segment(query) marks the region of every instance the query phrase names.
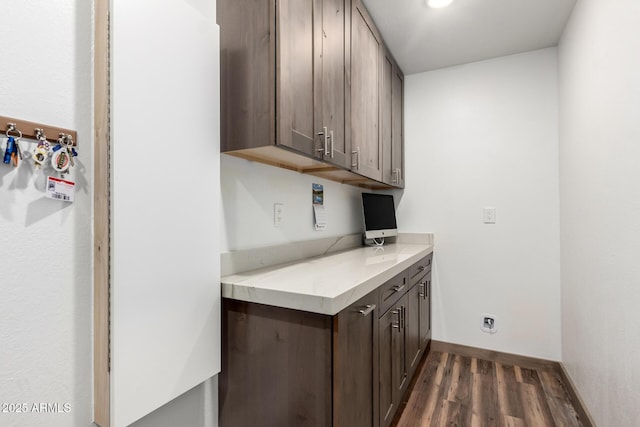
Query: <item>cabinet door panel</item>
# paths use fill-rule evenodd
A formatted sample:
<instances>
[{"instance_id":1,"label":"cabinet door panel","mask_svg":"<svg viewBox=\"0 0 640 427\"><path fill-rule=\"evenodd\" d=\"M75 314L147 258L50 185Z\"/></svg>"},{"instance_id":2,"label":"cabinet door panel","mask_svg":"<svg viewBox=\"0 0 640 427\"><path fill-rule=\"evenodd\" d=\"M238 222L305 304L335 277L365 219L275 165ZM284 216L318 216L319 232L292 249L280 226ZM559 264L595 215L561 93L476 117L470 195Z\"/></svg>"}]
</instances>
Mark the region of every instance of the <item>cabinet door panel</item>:
<instances>
[{"instance_id":1,"label":"cabinet door panel","mask_svg":"<svg viewBox=\"0 0 640 427\"><path fill-rule=\"evenodd\" d=\"M380 181L382 177L382 155L378 121L379 123L379 87L381 70L380 61L380 39L370 20L366 11L359 1L355 1L352 13L351 81L351 111L352 151L358 153L353 156L352 170L360 174Z\"/></svg>"},{"instance_id":2,"label":"cabinet door panel","mask_svg":"<svg viewBox=\"0 0 640 427\"><path fill-rule=\"evenodd\" d=\"M395 171L395 178L393 184L400 188L404 188L404 156L403 111L403 75L397 66L393 69L392 80L392 125L391 148L391 170Z\"/></svg>"},{"instance_id":3,"label":"cabinet door panel","mask_svg":"<svg viewBox=\"0 0 640 427\"><path fill-rule=\"evenodd\" d=\"M381 103L380 107L381 111L380 120L383 155L383 162L382 181L388 184L395 184L394 179L394 173L392 170L392 114L393 110L392 97L392 92L393 74L394 66L389 55L384 54L382 65L381 94Z\"/></svg>"},{"instance_id":4,"label":"cabinet door panel","mask_svg":"<svg viewBox=\"0 0 640 427\"><path fill-rule=\"evenodd\" d=\"M400 324L398 311L394 309L389 309L379 321L379 361L380 365L379 370L379 407L380 427L386 427L391 423L396 409L394 396L396 396L392 373L394 372L394 355L398 354L399 350L397 347L401 342L393 337L401 332L399 329Z\"/></svg>"},{"instance_id":5,"label":"cabinet door panel","mask_svg":"<svg viewBox=\"0 0 640 427\"><path fill-rule=\"evenodd\" d=\"M277 80L278 140L280 144L312 156L316 154L315 150L318 138L316 134L316 103L315 94L320 92L320 83L317 78L318 74L314 69L318 65L319 44L315 35L321 18L314 12L316 1L308 0L278 0Z\"/></svg>"},{"instance_id":6,"label":"cabinet door panel","mask_svg":"<svg viewBox=\"0 0 640 427\"><path fill-rule=\"evenodd\" d=\"M413 375L420 359L420 313L420 309L422 290L421 286L416 285L408 292L406 328L406 361L409 378Z\"/></svg>"},{"instance_id":7,"label":"cabinet door panel","mask_svg":"<svg viewBox=\"0 0 640 427\"><path fill-rule=\"evenodd\" d=\"M420 345L421 349L425 349L431 337L431 272L429 272L421 282L424 288L423 291L424 293L420 303Z\"/></svg>"},{"instance_id":8,"label":"cabinet door panel","mask_svg":"<svg viewBox=\"0 0 640 427\"><path fill-rule=\"evenodd\" d=\"M401 313L401 326L398 332L392 336L393 345L394 350L392 366L393 369L392 374L393 382L395 389L394 401L397 407L399 406L402 396L408 385L407 377L406 352L406 320L408 298L406 293L398 303L398 309Z\"/></svg>"},{"instance_id":9,"label":"cabinet door panel","mask_svg":"<svg viewBox=\"0 0 640 427\"><path fill-rule=\"evenodd\" d=\"M376 308L378 294L374 291L334 316L333 326L334 342L334 360L333 425L337 426L370 427L374 425L374 415L377 411L377 389L374 385L377 379L378 369L378 317Z\"/></svg>"},{"instance_id":10,"label":"cabinet door panel","mask_svg":"<svg viewBox=\"0 0 640 427\"><path fill-rule=\"evenodd\" d=\"M328 148L330 154L323 157L327 161L343 167L348 167L350 159L350 133L347 137L345 122L345 104L346 84L345 77L347 61L347 24L348 0L323 0L323 14L322 33L318 35L322 40L322 127L326 127L330 133L331 140Z\"/></svg>"}]
</instances>

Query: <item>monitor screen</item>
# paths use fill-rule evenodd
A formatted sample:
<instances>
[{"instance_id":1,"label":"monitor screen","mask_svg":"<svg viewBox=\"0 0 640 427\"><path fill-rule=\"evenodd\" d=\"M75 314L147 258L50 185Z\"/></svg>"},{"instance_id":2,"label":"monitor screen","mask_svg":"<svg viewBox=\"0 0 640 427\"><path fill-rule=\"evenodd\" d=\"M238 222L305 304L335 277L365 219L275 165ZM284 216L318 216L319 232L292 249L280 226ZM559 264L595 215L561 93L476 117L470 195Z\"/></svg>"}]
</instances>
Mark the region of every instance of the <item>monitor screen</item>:
<instances>
[{"instance_id":1,"label":"monitor screen","mask_svg":"<svg viewBox=\"0 0 640 427\"><path fill-rule=\"evenodd\" d=\"M397 236L397 227L395 213L395 207L394 200L392 195L369 193L362 193L363 208L365 227L365 237L369 239L393 236Z\"/></svg>"}]
</instances>

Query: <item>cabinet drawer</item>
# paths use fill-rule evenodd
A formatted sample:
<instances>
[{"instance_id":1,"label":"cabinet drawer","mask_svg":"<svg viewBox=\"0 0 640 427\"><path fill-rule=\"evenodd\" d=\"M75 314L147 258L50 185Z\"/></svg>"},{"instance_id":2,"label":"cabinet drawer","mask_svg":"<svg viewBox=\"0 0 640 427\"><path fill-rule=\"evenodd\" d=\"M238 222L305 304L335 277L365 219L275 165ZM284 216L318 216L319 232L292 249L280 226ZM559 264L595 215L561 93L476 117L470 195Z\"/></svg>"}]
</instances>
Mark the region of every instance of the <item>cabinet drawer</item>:
<instances>
[{"instance_id":1,"label":"cabinet drawer","mask_svg":"<svg viewBox=\"0 0 640 427\"><path fill-rule=\"evenodd\" d=\"M408 289L407 282L407 271L405 270L385 283L379 288L380 296L380 308L379 315L383 315L387 310L405 294Z\"/></svg>"},{"instance_id":2,"label":"cabinet drawer","mask_svg":"<svg viewBox=\"0 0 640 427\"><path fill-rule=\"evenodd\" d=\"M425 273L431 270L432 259L433 253L431 253L410 267L409 266L408 272L409 288L413 287L423 277Z\"/></svg>"}]
</instances>

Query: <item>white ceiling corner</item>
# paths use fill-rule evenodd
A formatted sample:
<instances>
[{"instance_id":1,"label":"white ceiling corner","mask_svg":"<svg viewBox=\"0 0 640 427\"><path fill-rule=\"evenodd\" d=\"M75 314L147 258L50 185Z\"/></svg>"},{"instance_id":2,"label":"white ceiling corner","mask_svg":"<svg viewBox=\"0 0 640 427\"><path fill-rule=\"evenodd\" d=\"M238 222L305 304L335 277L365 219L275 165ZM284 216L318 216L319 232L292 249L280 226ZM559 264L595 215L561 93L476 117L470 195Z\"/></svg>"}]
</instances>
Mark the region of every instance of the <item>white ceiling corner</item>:
<instances>
[{"instance_id":1,"label":"white ceiling corner","mask_svg":"<svg viewBox=\"0 0 640 427\"><path fill-rule=\"evenodd\" d=\"M434 9L427 7L424 0L363 0L391 52L405 74L410 74L549 47L557 45L576 0L456 0L448 8Z\"/></svg>"}]
</instances>

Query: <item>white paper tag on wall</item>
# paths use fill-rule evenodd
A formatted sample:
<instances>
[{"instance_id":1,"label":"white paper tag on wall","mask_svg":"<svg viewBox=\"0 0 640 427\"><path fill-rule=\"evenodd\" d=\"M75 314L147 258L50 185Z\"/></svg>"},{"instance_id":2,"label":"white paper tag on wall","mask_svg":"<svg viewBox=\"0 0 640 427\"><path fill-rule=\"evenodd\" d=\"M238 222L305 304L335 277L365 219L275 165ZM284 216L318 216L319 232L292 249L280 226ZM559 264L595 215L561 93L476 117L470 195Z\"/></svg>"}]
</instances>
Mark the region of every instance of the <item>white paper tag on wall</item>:
<instances>
[{"instance_id":1,"label":"white paper tag on wall","mask_svg":"<svg viewBox=\"0 0 640 427\"><path fill-rule=\"evenodd\" d=\"M327 214L324 205L314 204L313 206L314 210L315 224L315 230L324 230L327 225Z\"/></svg>"},{"instance_id":2,"label":"white paper tag on wall","mask_svg":"<svg viewBox=\"0 0 640 427\"><path fill-rule=\"evenodd\" d=\"M46 196L51 199L60 200L72 203L75 199L75 183L71 181L66 180L59 178L49 176L47 177Z\"/></svg>"}]
</instances>

